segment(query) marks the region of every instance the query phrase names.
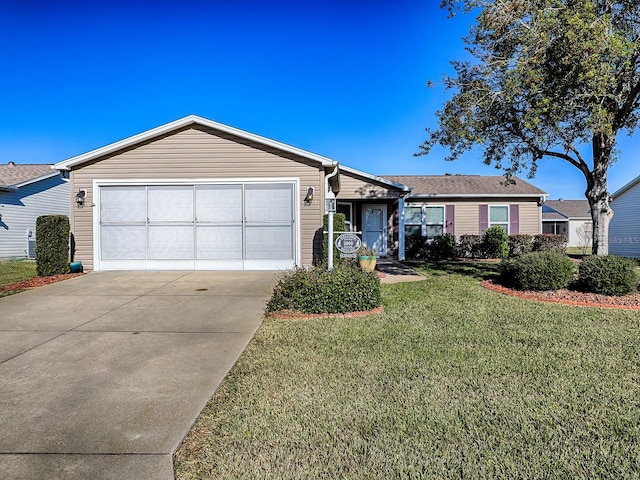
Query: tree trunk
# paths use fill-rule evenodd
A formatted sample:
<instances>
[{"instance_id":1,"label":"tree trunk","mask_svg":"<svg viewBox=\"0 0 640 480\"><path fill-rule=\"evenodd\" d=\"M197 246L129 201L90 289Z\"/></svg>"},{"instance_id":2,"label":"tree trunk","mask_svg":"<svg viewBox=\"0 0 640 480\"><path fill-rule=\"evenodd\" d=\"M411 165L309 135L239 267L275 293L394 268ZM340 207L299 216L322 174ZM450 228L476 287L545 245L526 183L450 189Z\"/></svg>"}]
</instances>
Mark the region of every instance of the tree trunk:
<instances>
[{"instance_id":1,"label":"tree trunk","mask_svg":"<svg viewBox=\"0 0 640 480\"><path fill-rule=\"evenodd\" d=\"M613 147L614 137L603 133L598 133L593 136L592 146L593 148L593 157L594 169L586 175L587 183L587 189L585 193L586 198L589 202L593 224L593 230L592 251L594 255L608 255L608 240L609 224L613 216L613 212L609 205L610 197L607 186L607 171L611 161L611 154Z\"/></svg>"}]
</instances>

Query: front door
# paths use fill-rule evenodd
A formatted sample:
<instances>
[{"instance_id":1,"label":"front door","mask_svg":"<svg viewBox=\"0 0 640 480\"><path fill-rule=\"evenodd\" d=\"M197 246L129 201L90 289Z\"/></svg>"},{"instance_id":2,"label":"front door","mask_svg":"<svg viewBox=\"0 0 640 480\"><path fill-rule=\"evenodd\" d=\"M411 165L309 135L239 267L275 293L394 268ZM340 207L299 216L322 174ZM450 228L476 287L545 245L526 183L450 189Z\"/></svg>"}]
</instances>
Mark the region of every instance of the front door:
<instances>
[{"instance_id":1,"label":"front door","mask_svg":"<svg viewBox=\"0 0 640 480\"><path fill-rule=\"evenodd\" d=\"M362 235L364 245L372 250L377 250L377 256L387 256L387 206L375 204L363 204L362 216L363 220Z\"/></svg>"}]
</instances>

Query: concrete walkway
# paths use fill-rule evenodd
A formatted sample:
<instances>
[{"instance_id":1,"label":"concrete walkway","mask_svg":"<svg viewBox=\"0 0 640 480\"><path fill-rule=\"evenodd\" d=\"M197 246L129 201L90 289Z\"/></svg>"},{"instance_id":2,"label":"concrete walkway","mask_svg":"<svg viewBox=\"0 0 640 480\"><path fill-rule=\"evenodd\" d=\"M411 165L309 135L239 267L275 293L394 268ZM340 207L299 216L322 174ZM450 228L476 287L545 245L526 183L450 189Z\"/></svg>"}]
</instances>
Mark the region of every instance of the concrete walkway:
<instances>
[{"instance_id":1,"label":"concrete walkway","mask_svg":"<svg viewBox=\"0 0 640 480\"><path fill-rule=\"evenodd\" d=\"M206 403L252 337L260 323L265 303L274 282L274 272L100 272L0 299L0 470L3 479L70 479L173 480L172 455Z\"/></svg>"},{"instance_id":2,"label":"concrete walkway","mask_svg":"<svg viewBox=\"0 0 640 480\"><path fill-rule=\"evenodd\" d=\"M376 266L376 270L386 275L381 278L381 283L398 283L420 281L425 280L425 277L412 268L393 259L385 258L378 258Z\"/></svg>"}]
</instances>

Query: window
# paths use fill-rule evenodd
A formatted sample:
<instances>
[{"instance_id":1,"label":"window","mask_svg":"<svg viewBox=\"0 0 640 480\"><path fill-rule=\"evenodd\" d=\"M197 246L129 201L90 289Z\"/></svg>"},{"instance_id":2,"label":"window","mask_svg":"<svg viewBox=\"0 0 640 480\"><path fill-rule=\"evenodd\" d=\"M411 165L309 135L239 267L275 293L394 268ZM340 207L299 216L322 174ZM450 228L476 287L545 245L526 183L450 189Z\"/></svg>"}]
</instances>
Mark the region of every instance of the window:
<instances>
[{"instance_id":1,"label":"window","mask_svg":"<svg viewBox=\"0 0 640 480\"><path fill-rule=\"evenodd\" d=\"M346 225L346 230L350 232L354 231L353 227L352 216L352 204L348 202L338 202L337 204L336 213L340 213L345 215Z\"/></svg>"},{"instance_id":2,"label":"window","mask_svg":"<svg viewBox=\"0 0 640 480\"><path fill-rule=\"evenodd\" d=\"M506 206L500 206L490 205L489 208L489 227L495 226L499 226L505 230L505 232L509 233L509 207L505 205Z\"/></svg>"},{"instance_id":3,"label":"window","mask_svg":"<svg viewBox=\"0 0 640 480\"><path fill-rule=\"evenodd\" d=\"M430 206L406 206L404 211L405 215L405 238L425 237L429 240L444 234L445 216L445 206Z\"/></svg>"}]
</instances>

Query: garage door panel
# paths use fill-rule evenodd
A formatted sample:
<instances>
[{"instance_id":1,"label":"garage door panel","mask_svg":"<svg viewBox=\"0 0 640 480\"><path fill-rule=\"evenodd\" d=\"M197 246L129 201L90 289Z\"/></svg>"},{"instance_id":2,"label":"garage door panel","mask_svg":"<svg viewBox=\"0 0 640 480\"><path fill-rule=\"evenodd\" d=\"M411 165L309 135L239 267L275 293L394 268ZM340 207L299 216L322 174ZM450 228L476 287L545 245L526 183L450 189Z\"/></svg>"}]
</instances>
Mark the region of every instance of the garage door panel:
<instances>
[{"instance_id":1,"label":"garage door panel","mask_svg":"<svg viewBox=\"0 0 640 480\"><path fill-rule=\"evenodd\" d=\"M242 226L204 226L198 225L197 230L197 260L242 260Z\"/></svg>"},{"instance_id":2,"label":"garage door panel","mask_svg":"<svg viewBox=\"0 0 640 480\"><path fill-rule=\"evenodd\" d=\"M198 185L196 188L196 217L198 222L204 222L227 223L236 222L241 223L243 218L242 211L242 185Z\"/></svg>"},{"instance_id":3,"label":"garage door panel","mask_svg":"<svg viewBox=\"0 0 640 480\"><path fill-rule=\"evenodd\" d=\"M265 227L247 227L246 232L246 260L273 260L292 259L293 247L291 226L285 226L277 227L273 226Z\"/></svg>"},{"instance_id":4,"label":"garage door panel","mask_svg":"<svg viewBox=\"0 0 640 480\"><path fill-rule=\"evenodd\" d=\"M144 186L127 186L125 187L102 187L100 191L100 214L102 222L107 223L140 222L144 223L146 220L146 191Z\"/></svg>"},{"instance_id":5,"label":"garage door panel","mask_svg":"<svg viewBox=\"0 0 640 480\"><path fill-rule=\"evenodd\" d=\"M148 214L149 222L188 222L193 221L194 215L194 199L193 186L150 186L148 189Z\"/></svg>"},{"instance_id":6,"label":"garage door panel","mask_svg":"<svg viewBox=\"0 0 640 480\"><path fill-rule=\"evenodd\" d=\"M194 257L194 245L193 228L191 225L183 226L170 225L172 226L149 226L148 233L148 258L151 260L192 260Z\"/></svg>"},{"instance_id":7,"label":"garage door panel","mask_svg":"<svg viewBox=\"0 0 640 480\"><path fill-rule=\"evenodd\" d=\"M101 231L101 242L102 246L101 253L102 260L144 260L146 257L146 229L145 225L135 226L103 225Z\"/></svg>"},{"instance_id":8,"label":"garage door panel","mask_svg":"<svg viewBox=\"0 0 640 480\"><path fill-rule=\"evenodd\" d=\"M289 184L267 184L265 185L247 185L245 194L246 210L246 218L248 222L277 222L290 221L293 217L293 197L292 199L293 186Z\"/></svg>"}]
</instances>

